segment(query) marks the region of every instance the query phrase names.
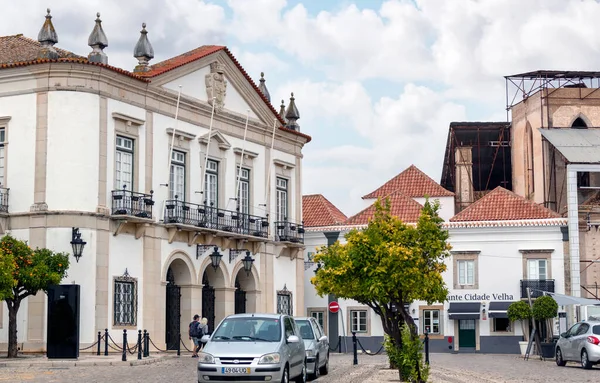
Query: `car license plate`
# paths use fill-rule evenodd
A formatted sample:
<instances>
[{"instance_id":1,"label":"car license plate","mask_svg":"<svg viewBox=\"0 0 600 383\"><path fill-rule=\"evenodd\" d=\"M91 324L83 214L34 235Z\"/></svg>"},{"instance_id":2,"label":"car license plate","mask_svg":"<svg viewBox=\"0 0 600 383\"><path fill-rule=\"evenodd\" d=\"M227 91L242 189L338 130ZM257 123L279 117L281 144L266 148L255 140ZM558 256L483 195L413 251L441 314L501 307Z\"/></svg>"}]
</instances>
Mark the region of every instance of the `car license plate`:
<instances>
[{"instance_id":1,"label":"car license plate","mask_svg":"<svg viewBox=\"0 0 600 383\"><path fill-rule=\"evenodd\" d=\"M251 370L250 368L236 367L222 367L222 374L250 374Z\"/></svg>"}]
</instances>

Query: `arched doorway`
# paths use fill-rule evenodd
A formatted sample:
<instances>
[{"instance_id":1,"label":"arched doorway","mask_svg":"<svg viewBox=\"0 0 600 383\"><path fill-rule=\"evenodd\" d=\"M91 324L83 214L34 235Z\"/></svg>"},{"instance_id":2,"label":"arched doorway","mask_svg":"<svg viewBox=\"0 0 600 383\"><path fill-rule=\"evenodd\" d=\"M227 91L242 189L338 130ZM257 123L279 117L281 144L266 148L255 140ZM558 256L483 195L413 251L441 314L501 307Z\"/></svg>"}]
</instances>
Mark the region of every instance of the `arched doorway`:
<instances>
[{"instance_id":1,"label":"arched doorway","mask_svg":"<svg viewBox=\"0 0 600 383\"><path fill-rule=\"evenodd\" d=\"M239 277L236 277L235 284L235 314L247 313L246 312L246 291L242 289L241 285L239 281Z\"/></svg>"},{"instance_id":2,"label":"arched doorway","mask_svg":"<svg viewBox=\"0 0 600 383\"><path fill-rule=\"evenodd\" d=\"M175 282L175 275L171 265L168 269L166 278L167 282L166 291L166 330L165 328L166 339L165 339L167 350L176 350L177 348L181 331L180 325L181 321L181 289Z\"/></svg>"},{"instance_id":3,"label":"arched doorway","mask_svg":"<svg viewBox=\"0 0 600 383\"><path fill-rule=\"evenodd\" d=\"M202 289L202 317L207 318L208 324L209 332L213 332L215 328L215 290L214 286L211 286L206 269L203 274L202 281L203 288Z\"/></svg>"},{"instance_id":4,"label":"arched doorway","mask_svg":"<svg viewBox=\"0 0 600 383\"><path fill-rule=\"evenodd\" d=\"M241 265L236 273L234 285L235 289L234 295L235 309L235 313L249 313L256 312L258 308L257 305L258 293L255 279L252 271L247 273Z\"/></svg>"}]
</instances>

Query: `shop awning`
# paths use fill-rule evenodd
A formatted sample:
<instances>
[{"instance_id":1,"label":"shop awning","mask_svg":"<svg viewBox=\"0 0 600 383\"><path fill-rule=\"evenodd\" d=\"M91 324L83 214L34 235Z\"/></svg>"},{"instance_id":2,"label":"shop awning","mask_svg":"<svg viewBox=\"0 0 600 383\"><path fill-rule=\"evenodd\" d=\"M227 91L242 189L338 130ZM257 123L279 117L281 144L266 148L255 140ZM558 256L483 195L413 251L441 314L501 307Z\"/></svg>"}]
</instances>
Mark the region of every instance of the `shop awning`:
<instances>
[{"instance_id":1,"label":"shop awning","mask_svg":"<svg viewBox=\"0 0 600 383\"><path fill-rule=\"evenodd\" d=\"M455 320L466 319L480 319L480 310L481 302L451 302L448 311L449 315L449 319Z\"/></svg>"},{"instance_id":2,"label":"shop awning","mask_svg":"<svg viewBox=\"0 0 600 383\"><path fill-rule=\"evenodd\" d=\"M566 295L548 292L543 292L553 297L559 306L578 305L600 305L600 300L593 299L587 298L570 296Z\"/></svg>"},{"instance_id":3,"label":"shop awning","mask_svg":"<svg viewBox=\"0 0 600 383\"><path fill-rule=\"evenodd\" d=\"M489 307L488 314L489 312L489 318L508 318L507 313L508 307L514 302L506 301L498 301L496 302L490 302Z\"/></svg>"}]
</instances>

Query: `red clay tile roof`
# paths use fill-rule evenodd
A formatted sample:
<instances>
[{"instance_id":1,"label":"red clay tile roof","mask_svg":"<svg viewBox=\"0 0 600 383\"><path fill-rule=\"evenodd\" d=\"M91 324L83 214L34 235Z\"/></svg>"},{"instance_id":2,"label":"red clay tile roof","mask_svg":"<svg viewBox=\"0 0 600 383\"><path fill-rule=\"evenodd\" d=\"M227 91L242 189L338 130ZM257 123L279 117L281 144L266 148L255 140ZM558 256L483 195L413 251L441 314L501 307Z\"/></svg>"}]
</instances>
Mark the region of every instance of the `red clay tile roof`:
<instances>
[{"instance_id":1,"label":"red clay tile roof","mask_svg":"<svg viewBox=\"0 0 600 383\"><path fill-rule=\"evenodd\" d=\"M391 214L406 223L414 223L418 221L423 206L410 197L398 190L385 197L389 198L391 206ZM345 223L347 225L354 225L367 224L373 218L375 211L375 206L373 204L368 207L357 214L349 218Z\"/></svg>"},{"instance_id":2,"label":"red clay tile roof","mask_svg":"<svg viewBox=\"0 0 600 383\"><path fill-rule=\"evenodd\" d=\"M0 36L0 64L12 64L24 62L36 61L38 52L42 45L38 41L25 37L21 34L17 35L7 36ZM56 50L59 55L59 58L75 58L87 61L87 58L80 56L68 51L55 47Z\"/></svg>"},{"instance_id":3,"label":"red clay tile roof","mask_svg":"<svg viewBox=\"0 0 600 383\"><path fill-rule=\"evenodd\" d=\"M302 213L304 225L306 227L313 227L337 225L341 224L347 220L347 217L335 206L321 194L315 194L313 195L306 195L302 197Z\"/></svg>"},{"instance_id":4,"label":"red clay tile roof","mask_svg":"<svg viewBox=\"0 0 600 383\"><path fill-rule=\"evenodd\" d=\"M441 186L414 165L412 165L374 191L362 197L364 199L372 199L386 196L395 191L400 191L408 197L417 198L421 198L425 196L436 197L454 196L454 194Z\"/></svg>"},{"instance_id":5,"label":"red clay tile roof","mask_svg":"<svg viewBox=\"0 0 600 383\"><path fill-rule=\"evenodd\" d=\"M561 215L540 205L501 187L498 187L493 190L450 219L451 222L477 221L494 221L540 219L561 218Z\"/></svg>"}]
</instances>

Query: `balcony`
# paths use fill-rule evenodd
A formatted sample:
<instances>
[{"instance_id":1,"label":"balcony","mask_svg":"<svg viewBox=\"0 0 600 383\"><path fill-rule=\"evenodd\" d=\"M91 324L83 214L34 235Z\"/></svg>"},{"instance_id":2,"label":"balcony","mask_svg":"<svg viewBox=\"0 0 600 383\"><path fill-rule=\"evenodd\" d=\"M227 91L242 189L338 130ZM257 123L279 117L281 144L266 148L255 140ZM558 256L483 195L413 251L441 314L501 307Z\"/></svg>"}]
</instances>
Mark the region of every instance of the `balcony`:
<instances>
[{"instance_id":1,"label":"balcony","mask_svg":"<svg viewBox=\"0 0 600 383\"><path fill-rule=\"evenodd\" d=\"M150 194L139 193L123 189L121 190L112 190L112 199L111 216L115 217L132 218L137 218L147 220L152 218L152 208L154 204L152 196L152 190Z\"/></svg>"},{"instance_id":2,"label":"balcony","mask_svg":"<svg viewBox=\"0 0 600 383\"><path fill-rule=\"evenodd\" d=\"M8 213L9 201L9 188L6 188L0 187L0 213Z\"/></svg>"},{"instance_id":3,"label":"balcony","mask_svg":"<svg viewBox=\"0 0 600 383\"><path fill-rule=\"evenodd\" d=\"M548 279L544 280L520 280L521 292L521 298L527 298L527 288L530 288L530 292L531 298L537 298L544 295L544 292L548 292L555 293L555 281L552 279Z\"/></svg>"},{"instance_id":4,"label":"balcony","mask_svg":"<svg viewBox=\"0 0 600 383\"><path fill-rule=\"evenodd\" d=\"M275 230L276 236L275 240L279 242L286 242L294 244L304 244L304 232L305 232L303 224L298 224L293 222L285 221L276 221L275 224Z\"/></svg>"},{"instance_id":5,"label":"balcony","mask_svg":"<svg viewBox=\"0 0 600 383\"><path fill-rule=\"evenodd\" d=\"M225 236L229 233L233 236L249 236L263 238L268 238L269 223L268 218L217 208L212 206L196 204L175 199L165 200L165 210L164 223L168 225L181 225L188 226L191 230L221 232L220 235Z\"/></svg>"}]
</instances>

